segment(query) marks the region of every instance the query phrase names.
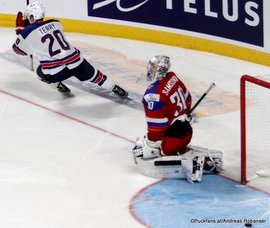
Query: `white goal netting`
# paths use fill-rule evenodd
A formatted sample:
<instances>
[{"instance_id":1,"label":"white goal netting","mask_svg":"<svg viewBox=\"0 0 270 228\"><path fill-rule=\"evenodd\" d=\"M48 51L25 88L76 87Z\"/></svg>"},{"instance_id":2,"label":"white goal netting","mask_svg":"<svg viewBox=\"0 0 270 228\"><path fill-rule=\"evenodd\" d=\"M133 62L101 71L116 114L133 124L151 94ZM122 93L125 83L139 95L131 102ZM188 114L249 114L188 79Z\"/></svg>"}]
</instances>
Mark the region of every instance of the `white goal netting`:
<instances>
[{"instance_id":1,"label":"white goal netting","mask_svg":"<svg viewBox=\"0 0 270 228\"><path fill-rule=\"evenodd\" d=\"M258 76L254 77L255 81L249 80L245 81L245 97L246 95L245 104L245 114L246 122L245 120L246 152L246 177L247 181L248 181L260 176L270 176L270 75L266 75L264 76ZM261 81L256 81L257 78Z\"/></svg>"}]
</instances>

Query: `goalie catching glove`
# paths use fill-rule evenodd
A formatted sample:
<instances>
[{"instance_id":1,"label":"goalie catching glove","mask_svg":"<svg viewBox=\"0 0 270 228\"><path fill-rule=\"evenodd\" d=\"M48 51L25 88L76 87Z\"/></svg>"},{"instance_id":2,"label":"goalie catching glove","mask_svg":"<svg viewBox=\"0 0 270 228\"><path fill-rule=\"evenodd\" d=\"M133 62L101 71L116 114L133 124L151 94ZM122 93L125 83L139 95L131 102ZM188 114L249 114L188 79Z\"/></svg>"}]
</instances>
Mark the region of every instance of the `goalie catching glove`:
<instances>
[{"instance_id":1,"label":"goalie catching glove","mask_svg":"<svg viewBox=\"0 0 270 228\"><path fill-rule=\"evenodd\" d=\"M149 159L159 157L161 152L161 147L162 141L153 141L149 140L147 136L144 136L142 139L138 138L133 149L132 150L134 157L141 157L145 159Z\"/></svg>"}]
</instances>

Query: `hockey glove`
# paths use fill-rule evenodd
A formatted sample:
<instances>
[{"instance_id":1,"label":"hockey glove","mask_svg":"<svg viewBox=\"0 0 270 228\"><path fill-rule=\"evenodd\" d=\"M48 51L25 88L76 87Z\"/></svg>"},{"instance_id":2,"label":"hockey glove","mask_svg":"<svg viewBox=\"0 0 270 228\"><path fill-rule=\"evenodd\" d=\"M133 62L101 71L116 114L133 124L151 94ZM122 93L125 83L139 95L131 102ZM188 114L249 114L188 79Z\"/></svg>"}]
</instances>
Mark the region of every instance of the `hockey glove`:
<instances>
[{"instance_id":1,"label":"hockey glove","mask_svg":"<svg viewBox=\"0 0 270 228\"><path fill-rule=\"evenodd\" d=\"M21 32L26 26L30 24L28 20L26 18L24 21L23 17L23 13L22 12L18 12L16 20L16 30L15 30L17 35L21 33Z\"/></svg>"},{"instance_id":2,"label":"hockey glove","mask_svg":"<svg viewBox=\"0 0 270 228\"><path fill-rule=\"evenodd\" d=\"M161 146L162 141L158 141L154 142L155 141L150 141L145 135L144 138L140 139L138 138L133 149L132 150L133 155L136 157L141 157L145 159L155 158L160 156Z\"/></svg>"}]
</instances>

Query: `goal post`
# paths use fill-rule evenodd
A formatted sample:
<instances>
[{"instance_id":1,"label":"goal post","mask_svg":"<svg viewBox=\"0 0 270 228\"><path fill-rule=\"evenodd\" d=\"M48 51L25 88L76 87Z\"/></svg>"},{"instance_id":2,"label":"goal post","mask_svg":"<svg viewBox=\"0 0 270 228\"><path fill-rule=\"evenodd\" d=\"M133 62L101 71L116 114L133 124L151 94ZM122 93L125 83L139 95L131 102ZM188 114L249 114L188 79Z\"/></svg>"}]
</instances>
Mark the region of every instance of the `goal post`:
<instances>
[{"instance_id":1,"label":"goal post","mask_svg":"<svg viewBox=\"0 0 270 228\"><path fill-rule=\"evenodd\" d=\"M256 76L242 75L240 82L240 107L241 153L241 183L246 184L250 180L259 176L263 176L270 175L270 76ZM261 170L269 170L268 174Z\"/></svg>"}]
</instances>

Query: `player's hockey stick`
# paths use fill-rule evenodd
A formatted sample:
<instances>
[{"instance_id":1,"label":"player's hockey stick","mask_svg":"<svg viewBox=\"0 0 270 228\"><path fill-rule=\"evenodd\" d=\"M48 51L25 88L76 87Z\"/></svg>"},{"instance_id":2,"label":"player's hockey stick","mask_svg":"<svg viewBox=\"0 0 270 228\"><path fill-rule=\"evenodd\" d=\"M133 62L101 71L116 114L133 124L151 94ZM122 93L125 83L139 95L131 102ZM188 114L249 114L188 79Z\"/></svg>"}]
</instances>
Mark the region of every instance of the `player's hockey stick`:
<instances>
[{"instance_id":1,"label":"player's hockey stick","mask_svg":"<svg viewBox=\"0 0 270 228\"><path fill-rule=\"evenodd\" d=\"M34 71L34 66L33 59L33 55L30 55L30 70L33 71ZM26 0L26 6L28 6L30 2L28 1L30 0Z\"/></svg>"},{"instance_id":2,"label":"player's hockey stick","mask_svg":"<svg viewBox=\"0 0 270 228\"><path fill-rule=\"evenodd\" d=\"M201 102L212 89L213 88L215 87L215 83L212 82L210 86L209 87L205 92L200 98L193 106L190 110L188 114L189 116Z\"/></svg>"},{"instance_id":3,"label":"player's hockey stick","mask_svg":"<svg viewBox=\"0 0 270 228\"><path fill-rule=\"evenodd\" d=\"M30 57L30 70L33 71L34 71L34 64L33 55L30 55L29 59Z\"/></svg>"}]
</instances>

